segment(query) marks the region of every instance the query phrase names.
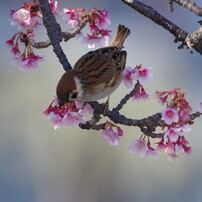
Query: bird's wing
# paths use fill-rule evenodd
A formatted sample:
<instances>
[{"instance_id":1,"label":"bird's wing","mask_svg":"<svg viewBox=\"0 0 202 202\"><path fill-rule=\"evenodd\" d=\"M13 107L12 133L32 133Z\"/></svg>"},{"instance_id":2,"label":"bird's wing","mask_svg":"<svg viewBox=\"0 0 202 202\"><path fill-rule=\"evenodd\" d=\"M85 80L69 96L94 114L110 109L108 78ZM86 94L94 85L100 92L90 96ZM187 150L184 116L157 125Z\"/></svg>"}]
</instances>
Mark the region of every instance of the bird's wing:
<instances>
[{"instance_id":1,"label":"bird's wing","mask_svg":"<svg viewBox=\"0 0 202 202\"><path fill-rule=\"evenodd\" d=\"M126 58L126 51L119 50L121 49L117 47L104 47L106 48L101 48L94 51L91 51L86 54L80 58L74 66L75 70L76 70L77 74L84 86L86 86L86 85L95 87L101 85L102 86L114 85L116 81L117 78L121 76L121 74L125 66Z\"/></svg>"}]
</instances>

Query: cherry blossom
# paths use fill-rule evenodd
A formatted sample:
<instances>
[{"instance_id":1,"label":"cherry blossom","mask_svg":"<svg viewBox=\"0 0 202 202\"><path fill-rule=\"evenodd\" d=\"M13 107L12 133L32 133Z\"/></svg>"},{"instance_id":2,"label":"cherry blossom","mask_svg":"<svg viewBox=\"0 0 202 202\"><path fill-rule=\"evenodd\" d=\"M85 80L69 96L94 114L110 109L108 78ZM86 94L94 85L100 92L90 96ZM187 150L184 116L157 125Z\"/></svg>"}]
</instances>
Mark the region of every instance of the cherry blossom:
<instances>
[{"instance_id":1,"label":"cherry blossom","mask_svg":"<svg viewBox=\"0 0 202 202\"><path fill-rule=\"evenodd\" d=\"M61 121L61 126L67 127L71 126L74 127L78 127L80 123L84 123L86 122L83 116L77 112L68 111L63 117Z\"/></svg>"},{"instance_id":2,"label":"cherry blossom","mask_svg":"<svg viewBox=\"0 0 202 202\"><path fill-rule=\"evenodd\" d=\"M41 24L41 19L38 17L36 13L32 13L28 10L22 7L23 8L18 9L17 11L11 10L10 15L11 25L17 25L19 29L24 28L29 29L33 29L37 27L37 26Z\"/></svg>"},{"instance_id":3,"label":"cherry blossom","mask_svg":"<svg viewBox=\"0 0 202 202\"><path fill-rule=\"evenodd\" d=\"M50 119L54 126L54 129L59 129L57 128L61 127L61 125L62 117L57 114L56 114L52 111L48 114L47 115L48 119ZM43 113L46 114L46 112Z\"/></svg>"},{"instance_id":4,"label":"cherry blossom","mask_svg":"<svg viewBox=\"0 0 202 202\"><path fill-rule=\"evenodd\" d=\"M139 139L132 141L132 142L128 149L129 149L129 152L134 155L138 155L142 158L147 155L147 154L149 150L149 149L145 140L143 139Z\"/></svg>"},{"instance_id":5,"label":"cherry blossom","mask_svg":"<svg viewBox=\"0 0 202 202\"><path fill-rule=\"evenodd\" d=\"M143 100L144 101L149 98L149 96L144 89L143 86L140 86L140 87L133 97L130 98L134 101L138 101Z\"/></svg>"},{"instance_id":6,"label":"cherry blossom","mask_svg":"<svg viewBox=\"0 0 202 202\"><path fill-rule=\"evenodd\" d=\"M25 26L30 24L31 21L29 20L31 20L30 11L29 11L26 9L22 8L16 11L12 10L11 10L10 14L11 24L12 25L24 26L25 28Z\"/></svg>"},{"instance_id":7,"label":"cherry blossom","mask_svg":"<svg viewBox=\"0 0 202 202\"><path fill-rule=\"evenodd\" d=\"M44 57L42 56L36 55L33 53L29 53L28 55L22 54L21 56L17 57L14 58L11 64L14 65L18 65L20 70L22 70L26 72L28 72L32 70L37 68L38 64L38 62L40 62L44 61Z\"/></svg>"},{"instance_id":8,"label":"cherry blossom","mask_svg":"<svg viewBox=\"0 0 202 202\"><path fill-rule=\"evenodd\" d=\"M57 99L55 99L48 108L44 111L44 115L48 117L48 118L53 124L55 129L57 129L60 127L78 127L80 123L86 123L86 121L84 115L81 113L79 113L83 111L80 108L78 109L75 103L76 102L71 102L67 103L62 107L60 109L59 104L59 103Z\"/></svg>"},{"instance_id":9,"label":"cherry blossom","mask_svg":"<svg viewBox=\"0 0 202 202\"><path fill-rule=\"evenodd\" d=\"M104 9L105 10L98 10L98 11L100 15L99 19L98 17L98 22L97 23L99 28L102 29L107 29L108 25L112 24L111 23L110 17L109 16L109 12L108 11Z\"/></svg>"},{"instance_id":10,"label":"cherry blossom","mask_svg":"<svg viewBox=\"0 0 202 202\"><path fill-rule=\"evenodd\" d=\"M175 88L174 90L168 91L160 91L162 92L156 91L156 95L159 100L162 104L165 104L166 102L170 102L176 98L176 97L180 96L181 92L181 89L179 88ZM171 101L168 100L171 99Z\"/></svg>"},{"instance_id":11,"label":"cherry blossom","mask_svg":"<svg viewBox=\"0 0 202 202\"><path fill-rule=\"evenodd\" d=\"M20 51L18 47L18 44L17 44L11 49L11 53L16 56L16 55L20 55L21 52Z\"/></svg>"},{"instance_id":12,"label":"cherry blossom","mask_svg":"<svg viewBox=\"0 0 202 202\"><path fill-rule=\"evenodd\" d=\"M168 154L172 154L170 155L175 154L175 144L170 141L168 141L167 145L166 143L165 152Z\"/></svg>"},{"instance_id":13,"label":"cherry blossom","mask_svg":"<svg viewBox=\"0 0 202 202\"><path fill-rule=\"evenodd\" d=\"M177 153L185 154L184 153L188 155L191 153L191 147L189 146L189 142L185 139L184 134L184 132L189 132L189 130L187 126L181 126L183 127L175 128L171 128L166 132L165 133L164 137L162 138L160 142L156 143L158 144L157 149L162 150L164 150L169 156L168 160L171 161L177 160L179 157L179 155Z\"/></svg>"},{"instance_id":14,"label":"cherry blossom","mask_svg":"<svg viewBox=\"0 0 202 202\"><path fill-rule=\"evenodd\" d=\"M147 155L153 157L154 158L158 158L159 156L159 154L156 149L155 149L150 146L150 143L146 144L148 145L148 148Z\"/></svg>"},{"instance_id":15,"label":"cherry blossom","mask_svg":"<svg viewBox=\"0 0 202 202\"><path fill-rule=\"evenodd\" d=\"M89 114L93 114L94 110L91 106L90 104L81 102L75 101L76 108L78 109L80 114L85 115Z\"/></svg>"},{"instance_id":16,"label":"cherry blossom","mask_svg":"<svg viewBox=\"0 0 202 202\"><path fill-rule=\"evenodd\" d=\"M168 108L163 111L162 112L162 120L164 120L166 124L170 124L169 125L174 122L178 122L179 118L177 111L171 108Z\"/></svg>"},{"instance_id":17,"label":"cherry blossom","mask_svg":"<svg viewBox=\"0 0 202 202\"><path fill-rule=\"evenodd\" d=\"M13 48L14 46L15 35L16 36L15 34L11 39L6 41L6 44L9 48Z\"/></svg>"},{"instance_id":18,"label":"cherry blossom","mask_svg":"<svg viewBox=\"0 0 202 202\"><path fill-rule=\"evenodd\" d=\"M168 154L168 161L173 162L177 161L179 157L177 154L173 153L174 154Z\"/></svg>"},{"instance_id":19,"label":"cherry blossom","mask_svg":"<svg viewBox=\"0 0 202 202\"><path fill-rule=\"evenodd\" d=\"M133 83L133 77L132 79L133 69L131 67L127 66L127 68L126 66L123 72L123 79L124 85L128 88L132 87Z\"/></svg>"},{"instance_id":20,"label":"cherry blossom","mask_svg":"<svg viewBox=\"0 0 202 202\"><path fill-rule=\"evenodd\" d=\"M78 14L74 14L76 13L78 9L70 9L64 8L62 14L61 13L62 17L62 18L66 24L69 24L73 27L77 26L79 23L80 22Z\"/></svg>"},{"instance_id":21,"label":"cherry blossom","mask_svg":"<svg viewBox=\"0 0 202 202\"><path fill-rule=\"evenodd\" d=\"M121 128L114 124L108 121L105 124L105 128L102 132L102 135L104 139L105 140L111 145L118 145L120 142L120 137L123 136L123 130Z\"/></svg>"},{"instance_id":22,"label":"cherry blossom","mask_svg":"<svg viewBox=\"0 0 202 202\"><path fill-rule=\"evenodd\" d=\"M117 146L118 144L119 146L120 140L120 136L111 129L113 128L108 128L110 129L105 129L102 131L102 135L104 139L105 140L111 145Z\"/></svg>"},{"instance_id":23,"label":"cherry blossom","mask_svg":"<svg viewBox=\"0 0 202 202\"><path fill-rule=\"evenodd\" d=\"M145 85L146 84L151 80L153 79L153 77L152 68L142 68L141 65L139 69L138 67L137 69L132 76L133 76L133 79L135 79L139 81L141 85Z\"/></svg>"},{"instance_id":24,"label":"cherry blossom","mask_svg":"<svg viewBox=\"0 0 202 202\"><path fill-rule=\"evenodd\" d=\"M86 43L88 46L88 48L95 48L96 45L103 46L107 46L109 43L110 31L108 30L99 30L99 33L95 35L91 35L87 34L87 36L82 35L84 36L82 36L83 40L83 43Z\"/></svg>"},{"instance_id":25,"label":"cherry blossom","mask_svg":"<svg viewBox=\"0 0 202 202\"><path fill-rule=\"evenodd\" d=\"M170 141L174 143L176 142L181 134L181 132L176 128L172 128L172 127L168 129L165 133L164 138L166 138L164 139L169 138Z\"/></svg>"},{"instance_id":26,"label":"cherry blossom","mask_svg":"<svg viewBox=\"0 0 202 202\"><path fill-rule=\"evenodd\" d=\"M157 150L163 150L167 147L166 146L164 143L164 138L161 138L161 140L155 144L157 144Z\"/></svg>"},{"instance_id":27,"label":"cherry blossom","mask_svg":"<svg viewBox=\"0 0 202 202\"><path fill-rule=\"evenodd\" d=\"M57 6L58 2L57 1L49 0L49 4L51 8L52 12L52 13L56 15L57 13Z\"/></svg>"}]
</instances>

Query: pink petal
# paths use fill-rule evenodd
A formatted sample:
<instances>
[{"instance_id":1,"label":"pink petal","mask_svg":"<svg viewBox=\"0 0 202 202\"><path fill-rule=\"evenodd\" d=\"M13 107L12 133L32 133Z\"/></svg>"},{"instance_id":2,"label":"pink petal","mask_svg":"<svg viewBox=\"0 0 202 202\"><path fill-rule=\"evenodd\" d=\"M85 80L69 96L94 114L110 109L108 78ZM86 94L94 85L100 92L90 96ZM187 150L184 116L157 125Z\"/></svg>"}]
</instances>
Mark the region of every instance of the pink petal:
<instances>
[{"instance_id":1,"label":"pink petal","mask_svg":"<svg viewBox=\"0 0 202 202\"><path fill-rule=\"evenodd\" d=\"M147 153L149 150L147 146L147 145L146 141L142 139L140 139L136 140L132 141L132 142L128 149L129 149L129 152L134 155L138 155L142 158L147 155Z\"/></svg>"},{"instance_id":2,"label":"pink petal","mask_svg":"<svg viewBox=\"0 0 202 202\"><path fill-rule=\"evenodd\" d=\"M125 67L124 71L123 72L123 81L126 87L128 88L132 87L133 83L132 72L133 74L133 69L130 67Z\"/></svg>"},{"instance_id":3,"label":"pink petal","mask_svg":"<svg viewBox=\"0 0 202 202\"><path fill-rule=\"evenodd\" d=\"M162 120L164 120L166 124L170 125L171 124L174 122L178 122L179 117L177 111L171 108L169 108L165 109L162 113Z\"/></svg>"},{"instance_id":4,"label":"pink petal","mask_svg":"<svg viewBox=\"0 0 202 202\"><path fill-rule=\"evenodd\" d=\"M174 143L176 142L181 134L178 129L174 128L172 128L168 129L165 133L164 139L165 137L165 140L168 136L169 138L169 140Z\"/></svg>"},{"instance_id":5,"label":"pink petal","mask_svg":"<svg viewBox=\"0 0 202 202\"><path fill-rule=\"evenodd\" d=\"M83 116L76 112L67 112L64 116L62 120L62 121L61 125L65 127L69 127L70 126L74 127L78 127L80 123L84 123L86 122L83 117Z\"/></svg>"},{"instance_id":6,"label":"pink petal","mask_svg":"<svg viewBox=\"0 0 202 202\"><path fill-rule=\"evenodd\" d=\"M169 154L168 161L173 162L178 160L179 156L174 153L175 154Z\"/></svg>"},{"instance_id":7,"label":"pink petal","mask_svg":"<svg viewBox=\"0 0 202 202\"><path fill-rule=\"evenodd\" d=\"M104 140L105 140L111 145L117 146L120 142L120 138L119 135L112 131L112 129L104 129L102 132L102 133Z\"/></svg>"},{"instance_id":8,"label":"pink petal","mask_svg":"<svg viewBox=\"0 0 202 202\"><path fill-rule=\"evenodd\" d=\"M151 79L152 81L153 77L152 68L143 68L139 70L136 70L133 75L133 79L135 79L139 81L141 85L143 85L147 84Z\"/></svg>"}]
</instances>

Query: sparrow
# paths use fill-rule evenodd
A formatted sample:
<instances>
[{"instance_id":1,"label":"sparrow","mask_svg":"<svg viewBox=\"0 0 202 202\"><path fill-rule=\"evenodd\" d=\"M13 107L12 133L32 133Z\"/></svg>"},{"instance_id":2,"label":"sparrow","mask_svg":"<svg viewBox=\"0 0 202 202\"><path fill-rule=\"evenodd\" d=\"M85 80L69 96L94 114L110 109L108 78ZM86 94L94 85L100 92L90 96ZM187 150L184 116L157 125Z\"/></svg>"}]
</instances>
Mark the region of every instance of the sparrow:
<instances>
[{"instance_id":1,"label":"sparrow","mask_svg":"<svg viewBox=\"0 0 202 202\"><path fill-rule=\"evenodd\" d=\"M127 54L126 50L122 50L125 39L130 35L130 29L123 25L118 25L116 33L112 41L109 46L97 49L89 52L82 56L75 64L72 70L65 72L59 81L56 90L56 94L59 101L59 107L63 106L66 102L73 101L90 102L99 100L108 96L116 90L120 84L122 80L122 74L125 67Z\"/></svg>"}]
</instances>

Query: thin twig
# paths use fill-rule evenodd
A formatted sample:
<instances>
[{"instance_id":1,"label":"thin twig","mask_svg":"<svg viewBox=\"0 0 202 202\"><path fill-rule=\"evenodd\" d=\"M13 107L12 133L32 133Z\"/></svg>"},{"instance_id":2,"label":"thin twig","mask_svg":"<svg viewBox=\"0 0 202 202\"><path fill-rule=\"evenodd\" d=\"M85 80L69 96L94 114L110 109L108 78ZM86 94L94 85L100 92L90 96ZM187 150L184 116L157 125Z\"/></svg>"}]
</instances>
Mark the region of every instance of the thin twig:
<instances>
[{"instance_id":1,"label":"thin twig","mask_svg":"<svg viewBox=\"0 0 202 202\"><path fill-rule=\"evenodd\" d=\"M175 11L174 10L173 5L173 0L168 0L169 10L171 12Z\"/></svg>"},{"instance_id":2,"label":"thin twig","mask_svg":"<svg viewBox=\"0 0 202 202\"><path fill-rule=\"evenodd\" d=\"M74 27L72 31L68 32L62 32L62 39L63 37L65 42L69 40L71 38L75 37L76 35L77 34L81 32L81 31L86 25L89 21L89 15L85 15L87 16L84 16L80 23L75 27Z\"/></svg>"},{"instance_id":3,"label":"thin twig","mask_svg":"<svg viewBox=\"0 0 202 202\"><path fill-rule=\"evenodd\" d=\"M89 129L98 130L103 130L105 128L105 124L101 124L95 125L97 124L93 125L92 125L88 122L84 124L81 124L79 125L81 129L91 130Z\"/></svg>"},{"instance_id":4,"label":"thin twig","mask_svg":"<svg viewBox=\"0 0 202 202\"><path fill-rule=\"evenodd\" d=\"M29 39L29 44L30 42L31 46L37 49L40 49L47 48L51 45L51 41L49 40L48 40L44 42L37 42L33 39L31 39L30 41Z\"/></svg>"},{"instance_id":5,"label":"thin twig","mask_svg":"<svg viewBox=\"0 0 202 202\"><path fill-rule=\"evenodd\" d=\"M61 32L61 36L64 40L66 42L70 39L76 36L76 34L80 33L81 31L85 26L89 20L89 16L88 15L84 17L83 18L79 24L75 27L74 27L72 31L68 32ZM31 38L30 43L34 48L39 49L46 48L50 46L52 41L48 40L44 42L36 42L36 41L32 39Z\"/></svg>"}]
</instances>

